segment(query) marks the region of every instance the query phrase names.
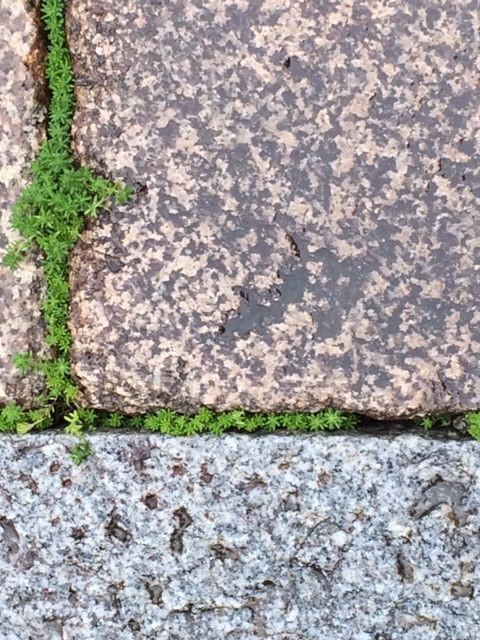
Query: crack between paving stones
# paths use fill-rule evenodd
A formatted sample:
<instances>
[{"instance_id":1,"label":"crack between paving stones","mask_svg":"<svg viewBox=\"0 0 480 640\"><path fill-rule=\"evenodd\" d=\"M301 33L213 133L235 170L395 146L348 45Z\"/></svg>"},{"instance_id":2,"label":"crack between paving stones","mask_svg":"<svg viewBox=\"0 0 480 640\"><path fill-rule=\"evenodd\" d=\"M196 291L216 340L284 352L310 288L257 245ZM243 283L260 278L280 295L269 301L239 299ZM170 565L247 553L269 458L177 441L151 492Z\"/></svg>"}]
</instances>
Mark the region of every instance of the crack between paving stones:
<instances>
[{"instance_id":1,"label":"crack between paving stones","mask_svg":"<svg viewBox=\"0 0 480 640\"><path fill-rule=\"evenodd\" d=\"M31 16L35 30L35 36L28 56L24 62L30 73L34 82L34 101L43 107L48 115L50 107L51 93L49 85L46 79L45 69L46 59L48 51L48 39L41 16L41 0L26 0L27 10Z\"/></svg>"}]
</instances>

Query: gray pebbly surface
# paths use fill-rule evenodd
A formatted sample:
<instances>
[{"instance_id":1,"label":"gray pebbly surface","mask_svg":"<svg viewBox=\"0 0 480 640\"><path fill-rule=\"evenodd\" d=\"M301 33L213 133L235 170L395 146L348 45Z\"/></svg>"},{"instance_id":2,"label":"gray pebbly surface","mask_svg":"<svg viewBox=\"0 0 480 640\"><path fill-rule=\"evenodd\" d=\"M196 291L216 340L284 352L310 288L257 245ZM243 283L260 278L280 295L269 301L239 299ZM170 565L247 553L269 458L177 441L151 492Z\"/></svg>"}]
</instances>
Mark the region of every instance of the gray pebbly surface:
<instances>
[{"instance_id":1,"label":"gray pebbly surface","mask_svg":"<svg viewBox=\"0 0 480 640\"><path fill-rule=\"evenodd\" d=\"M195 640L477 640L480 621L480 567L479 558L480 446L472 441L441 441L410 434L396 437L356 436L238 436L183 438L108 432L89 437L96 454L84 466L74 466L67 454L73 438L51 432L21 438L2 435L0 466L0 635L3 640Z\"/></svg>"},{"instance_id":2,"label":"gray pebbly surface","mask_svg":"<svg viewBox=\"0 0 480 640\"><path fill-rule=\"evenodd\" d=\"M74 59L78 105L74 126L74 150L82 162L137 187L137 200L90 225L72 258L73 371L87 406L135 412L166 406L188 412L203 404L220 410L240 406L250 410L316 410L330 404L377 417L398 417L424 413L461 412L480 407L479 237L480 219L480 123L478 3L467 0L264 1L226 0L73 0L69 3L68 36Z\"/></svg>"},{"instance_id":3,"label":"gray pebbly surface","mask_svg":"<svg viewBox=\"0 0 480 640\"><path fill-rule=\"evenodd\" d=\"M20 237L10 228L10 218L12 206L30 179L29 168L36 155L45 132L44 119L45 111L40 100L42 91L41 68L42 52L37 37L34 6L37 1L15 0L0 0L0 405L9 401L17 401L27 406L43 388L43 384L37 375L20 374L12 362L13 354L31 351L38 355L46 353L41 341L44 334L40 308L44 287L38 256L32 256L21 264L14 273L1 265L8 245Z\"/></svg>"}]
</instances>

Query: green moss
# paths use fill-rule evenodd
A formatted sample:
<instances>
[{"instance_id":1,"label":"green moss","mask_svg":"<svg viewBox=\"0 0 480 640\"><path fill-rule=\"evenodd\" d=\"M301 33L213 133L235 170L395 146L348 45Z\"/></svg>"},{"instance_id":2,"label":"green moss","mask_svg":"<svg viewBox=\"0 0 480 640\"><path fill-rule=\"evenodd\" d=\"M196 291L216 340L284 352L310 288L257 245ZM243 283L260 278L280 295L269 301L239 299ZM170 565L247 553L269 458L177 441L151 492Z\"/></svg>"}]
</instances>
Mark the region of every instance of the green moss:
<instances>
[{"instance_id":1,"label":"green moss","mask_svg":"<svg viewBox=\"0 0 480 640\"><path fill-rule=\"evenodd\" d=\"M32 410L25 410L15 404L12 403L0 409L0 432L25 434L33 430L41 430L52 426L53 422L53 416L54 410L52 404L38 409Z\"/></svg>"},{"instance_id":2,"label":"green moss","mask_svg":"<svg viewBox=\"0 0 480 640\"><path fill-rule=\"evenodd\" d=\"M149 431L170 435L183 436L205 433L219 435L232 430L240 432L266 431L271 432L281 429L309 432L324 431L339 429L352 429L356 424L356 417L335 409L329 409L316 413L294 413L272 414L248 413L241 410L234 410L218 413L204 407L192 416L183 415L168 409L161 409L154 413L137 416L128 416L118 413L95 412L90 410L76 408L67 418L69 425L65 428L68 433L79 436L99 426L109 428L143 428Z\"/></svg>"},{"instance_id":3,"label":"green moss","mask_svg":"<svg viewBox=\"0 0 480 640\"><path fill-rule=\"evenodd\" d=\"M82 463L88 459L94 452L91 447L88 441L82 438L82 441L78 443L72 448L71 453L71 458L74 463L78 465Z\"/></svg>"},{"instance_id":4,"label":"green moss","mask_svg":"<svg viewBox=\"0 0 480 640\"><path fill-rule=\"evenodd\" d=\"M23 192L13 209L12 226L22 235L22 240L11 246L4 259L4 265L14 269L34 245L42 252L47 293L42 307L47 330L46 340L52 351L52 357L44 360L35 359L30 353L17 356L16 365L23 371L31 369L45 373L49 397L38 400L54 403L60 399L68 403L75 401L77 391L70 378L69 354L71 339L67 326L69 302L68 257L83 228L86 217L94 217L112 201L123 202L132 194L132 190L95 175L90 169L75 166L70 144L71 126L74 110L74 75L65 37L64 8L63 0L44 0L41 9L44 27L49 43L46 64L46 74L51 92L48 122L47 137L31 169L32 182Z\"/></svg>"},{"instance_id":5,"label":"green moss","mask_svg":"<svg viewBox=\"0 0 480 640\"><path fill-rule=\"evenodd\" d=\"M34 246L41 251L47 291L42 309L47 331L46 341L51 350L50 358L40 359L31 354L18 354L13 361L22 372L35 371L45 375L47 393L35 400L42 407L29 412L10 404L0 411L0 430L25 433L31 430L52 426L54 412L61 408L67 416L77 396L77 390L71 379L69 354L71 338L67 325L69 302L68 257L83 228L86 217L94 217L114 200L119 204L125 201L134 191L95 175L89 168L76 167L70 144L71 124L74 111L74 75L65 37L64 8L63 0L44 0L41 7L43 23L48 40L48 51L45 67L51 94L48 119L47 136L31 169L32 182L22 193L13 210L11 225L23 236L21 240L11 245L2 263L13 270Z\"/></svg>"},{"instance_id":6,"label":"green moss","mask_svg":"<svg viewBox=\"0 0 480 640\"><path fill-rule=\"evenodd\" d=\"M424 431L428 431L434 428L448 428L452 426L452 418L448 416L426 416L419 418L416 422Z\"/></svg>"},{"instance_id":7,"label":"green moss","mask_svg":"<svg viewBox=\"0 0 480 640\"><path fill-rule=\"evenodd\" d=\"M70 355L71 338L67 324L69 305L68 257L78 239L87 218L94 218L112 203L123 204L133 195L134 190L96 175L88 168L76 166L71 150L71 124L75 107L73 70L65 36L64 0L43 0L41 12L48 43L46 74L51 92L47 137L32 167L32 182L24 191L14 207L12 225L23 238L11 246L3 262L13 270L34 246L41 250L47 290L43 311L51 357L42 360L31 354L20 354L15 357L15 364L22 371L37 371L45 376L47 394L36 399L40 408L27 411L11 403L0 410L0 431L24 434L34 430L44 429L62 423L67 434L79 437L79 442L71 452L73 461L80 464L93 452L84 436L98 427L143 429L164 434L183 436L205 433L220 435L230 430L242 432L288 430L299 432L313 432L354 428L356 416L334 409L313 413L249 414L239 409L217 414L204 407L194 416L187 416L165 409L146 415L130 417L117 413L99 412L79 407L76 402L78 391L70 376ZM480 414L468 414L471 435L480 439ZM436 425L433 419L424 418L422 426L426 429Z\"/></svg>"},{"instance_id":8,"label":"green moss","mask_svg":"<svg viewBox=\"0 0 480 640\"><path fill-rule=\"evenodd\" d=\"M480 412L471 412L464 415L468 426L468 431L471 436L476 440L480 440Z\"/></svg>"}]
</instances>

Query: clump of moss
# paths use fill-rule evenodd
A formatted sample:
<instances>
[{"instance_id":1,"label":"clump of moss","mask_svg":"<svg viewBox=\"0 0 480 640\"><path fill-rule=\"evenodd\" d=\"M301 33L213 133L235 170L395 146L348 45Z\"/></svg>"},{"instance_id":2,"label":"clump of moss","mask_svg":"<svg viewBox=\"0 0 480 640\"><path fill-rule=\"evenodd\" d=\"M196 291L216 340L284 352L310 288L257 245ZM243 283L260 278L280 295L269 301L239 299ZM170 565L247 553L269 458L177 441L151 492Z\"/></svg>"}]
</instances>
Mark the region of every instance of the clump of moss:
<instances>
[{"instance_id":1,"label":"clump of moss","mask_svg":"<svg viewBox=\"0 0 480 640\"><path fill-rule=\"evenodd\" d=\"M40 400L54 402L60 398L68 403L75 400L77 391L70 378L69 354L71 338L67 325L69 300L68 257L84 226L86 217L94 217L113 200L121 204L131 195L132 190L95 175L89 168L75 166L70 144L71 126L75 106L73 70L65 37L64 6L63 0L44 0L41 7L43 22L48 39L48 52L46 62L46 74L51 94L49 109L47 136L31 169L32 181L23 192L14 207L11 223L23 238L10 247L3 261L6 266L14 269L33 246L38 247L42 254L47 293L42 307L47 329L46 340L52 351L52 357L44 360L35 359L31 353L16 356L15 363L23 372L29 369L40 371L45 375L49 396Z\"/></svg>"},{"instance_id":2,"label":"clump of moss","mask_svg":"<svg viewBox=\"0 0 480 640\"><path fill-rule=\"evenodd\" d=\"M0 409L0 432L15 433L23 435L33 430L38 430L47 428L53 425L53 415L54 411L52 405L48 405L42 408L31 410L25 410L15 404L12 403Z\"/></svg>"},{"instance_id":3,"label":"clump of moss","mask_svg":"<svg viewBox=\"0 0 480 640\"><path fill-rule=\"evenodd\" d=\"M467 423L468 427L468 431L471 436L477 440L480 440L480 412L470 412L465 415L465 419Z\"/></svg>"},{"instance_id":4,"label":"clump of moss","mask_svg":"<svg viewBox=\"0 0 480 640\"><path fill-rule=\"evenodd\" d=\"M93 218L113 200L120 204L130 197L133 190L96 175L88 168L76 166L70 146L71 126L75 106L73 70L65 36L64 0L42 0L41 14L48 41L48 50L45 69L51 95L49 108L47 136L31 169L32 179L14 206L11 224L23 238L10 246L3 260L5 266L15 269L26 255L35 247L41 251L46 287L46 294L42 309L47 331L46 341L50 348L50 358L39 358L30 353L15 355L14 362L20 370L41 372L45 377L47 392L35 400L41 408L28 411L12 404L0 410L0 430L21 433L52 426L54 413L61 406L67 415L77 396L77 390L71 379L69 357L71 338L67 324L69 301L68 257L83 228L86 216Z\"/></svg>"},{"instance_id":5,"label":"clump of moss","mask_svg":"<svg viewBox=\"0 0 480 640\"><path fill-rule=\"evenodd\" d=\"M419 418L416 422L424 431L428 431L434 428L448 428L452 426L452 418L448 416L426 416Z\"/></svg>"},{"instance_id":6,"label":"clump of moss","mask_svg":"<svg viewBox=\"0 0 480 640\"><path fill-rule=\"evenodd\" d=\"M218 413L204 407L191 417L168 409L162 409L153 413L131 417L116 413L96 412L85 409L76 409L67 420L72 420L66 430L75 435L79 435L98 426L109 428L139 428L168 435L187 436L204 433L220 435L232 430L249 433L259 431L273 432L280 429L301 432L315 432L354 428L357 421L356 416L334 409L328 409L315 413L248 413L242 410L234 410Z\"/></svg>"}]
</instances>

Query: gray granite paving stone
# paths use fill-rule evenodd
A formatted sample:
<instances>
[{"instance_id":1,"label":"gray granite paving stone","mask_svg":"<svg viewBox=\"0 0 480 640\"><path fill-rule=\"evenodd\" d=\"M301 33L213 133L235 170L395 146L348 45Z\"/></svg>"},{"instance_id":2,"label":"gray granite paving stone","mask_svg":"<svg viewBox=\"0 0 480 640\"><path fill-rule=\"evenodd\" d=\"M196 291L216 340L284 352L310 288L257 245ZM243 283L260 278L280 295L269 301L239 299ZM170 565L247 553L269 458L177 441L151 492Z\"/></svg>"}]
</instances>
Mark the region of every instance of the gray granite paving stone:
<instances>
[{"instance_id":1,"label":"gray granite paving stone","mask_svg":"<svg viewBox=\"0 0 480 640\"><path fill-rule=\"evenodd\" d=\"M377 417L464 411L480 406L479 247L480 123L478 3L468 0L336 1L150 0L73 0L69 4L68 30L77 80L78 107L74 127L74 149L81 161L137 187L137 200L89 226L72 258L73 371L87 405L136 412L167 406L187 412L205 404L220 410L240 406L252 410L317 410L330 403Z\"/></svg>"},{"instance_id":2,"label":"gray granite paving stone","mask_svg":"<svg viewBox=\"0 0 480 640\"><path fill-rule=\"evenodd\" d=\"M2 435L0 465L0 635L3 640L194 640L380 640L477 640L480 621L479 503L480 489L480 448L473 441L440 441L407 434L395 438L368 436L241 436L178 438L109 432L90 437L96 455L79 468L72 463L67 452L74 440L64 434L43 433L22 439Z\"/></svg>"},{"instance_id":3,"label":"gray granite paving stone","mask_svg":"<svg viewBox=\"0 0 480 640\"><path fill-rule=\"evenodd\" d=\"M28 170L35 157L44 134L44 109L38 99L41 88L41 55L33 7L36 3L23 0L0 0L0 400L0 404L10 401L17 401L29 406L35 395L42 391L42 383L37 376L21 374L15 369L11 359L14 354L30 351L37 354L42 352L43 327L40 310L40 304L44 291L38 257L33 257L25 262L13 273L1 265L2 260L10 243L19 237L10 227L11 208L23 188L30 180Z\"/></svg>"}]
</instances>

